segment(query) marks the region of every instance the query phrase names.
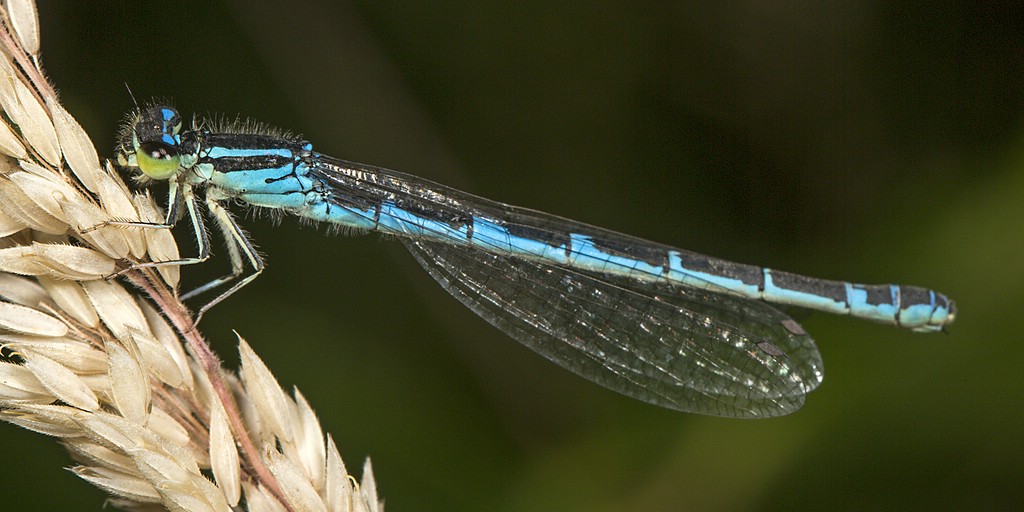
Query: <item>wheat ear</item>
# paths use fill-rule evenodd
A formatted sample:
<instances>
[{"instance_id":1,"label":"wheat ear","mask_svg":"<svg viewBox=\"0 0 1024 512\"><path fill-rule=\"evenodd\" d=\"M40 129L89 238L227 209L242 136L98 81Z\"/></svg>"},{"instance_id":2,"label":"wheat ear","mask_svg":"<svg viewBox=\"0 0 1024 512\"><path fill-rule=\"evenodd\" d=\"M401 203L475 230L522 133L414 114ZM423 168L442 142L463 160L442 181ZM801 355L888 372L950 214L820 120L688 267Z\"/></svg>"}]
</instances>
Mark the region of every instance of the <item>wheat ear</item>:
<instances>
[{"instance_id":1,"label":"wheat ear","mask_svg":"<svg viewBox=\"0 0 1024 512\"><path fill-rule=\"evenodd\" d=\"M0 201L0 419L61 440L77 463L70 471L110 493L113 505L130 510L166 509L188 511L382 511L368 459L360 483L348 474L332 438L324 435L312 408L298 391L287 395L251 347L240 337L241 369L238 375L223 370L176 295L179 267L136 268L137 263L178 259L178 249L169 230L126 228L108 221L161 222L160 209L150 196L130 191L109 162L102 166L93 144L76 120L63 108L39 67L39 24L33 1L9 0L0 9Z\"/></svg>"}]
</instances>

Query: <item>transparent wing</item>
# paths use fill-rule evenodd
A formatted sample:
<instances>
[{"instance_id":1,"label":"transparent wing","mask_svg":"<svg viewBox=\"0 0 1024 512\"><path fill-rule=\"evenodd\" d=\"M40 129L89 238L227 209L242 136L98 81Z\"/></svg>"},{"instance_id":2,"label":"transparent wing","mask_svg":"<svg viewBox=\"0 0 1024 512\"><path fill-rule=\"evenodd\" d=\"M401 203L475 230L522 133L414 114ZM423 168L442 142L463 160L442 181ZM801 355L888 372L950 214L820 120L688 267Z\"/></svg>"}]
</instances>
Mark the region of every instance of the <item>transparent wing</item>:
<instances>
[{"instance_id":1,"label":"transparent wing","mask_svg":"<svg viewBox=\"0 0 1024 512\"><path fill-rule=\"evenodd\" d=\"M402 240L418 261L443 288L484 319L548 359L596 383L639 400L682 411L721 416L754 418L787 414L801 408L806 394L822 382L822 361L812 338L786 315L764 303L740 297L666 285L637 284L507 255L412 238Z\"/></svg>"},{"instance_id":2,"label":"transparent wing","mask_svg":"<svg viewBox=\"0 0 1024 512\"><path fill-rule=\"evenodd\" d=\"M650 403L683 411L732 417L761 417L785 414L800 408L806 394L822 382L822 361L813 340L790 317L762 302L738 296L709 283L701 289L672 282L657 273L642 281L622 276L622 272L590 273L508 250L508 241L474 230L471 245L439 232L424 236L417 225L399 237L419 262L446 290L487 321L557 364L608 388ZM334 205L356 214L373 215L373 204L386 201L418 216L457 225L483 219L557 247L572 233L586 235L639 260L656 259L677 249L537 211L495 202L406 174L319 155L311 176L329 185Z\"/></svg>"}]
</instances>

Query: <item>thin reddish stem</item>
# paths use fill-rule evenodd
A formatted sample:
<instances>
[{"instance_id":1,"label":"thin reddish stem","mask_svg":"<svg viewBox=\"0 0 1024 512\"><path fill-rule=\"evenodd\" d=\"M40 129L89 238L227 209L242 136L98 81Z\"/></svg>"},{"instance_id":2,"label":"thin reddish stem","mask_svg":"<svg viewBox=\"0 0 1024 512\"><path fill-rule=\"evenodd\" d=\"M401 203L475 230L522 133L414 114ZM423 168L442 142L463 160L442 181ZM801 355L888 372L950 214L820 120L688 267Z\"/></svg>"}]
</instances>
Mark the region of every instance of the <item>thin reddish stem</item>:
<instances>
[{"instance_id":1,"label":"thin reddish stem","mask_svg":"<svg viewBox=\"0 0 1024 512\"><path fill-rule=\"evenodd\" d=\"M154 302L183 337L206 374L214 391L224 408L231 428L245 458L251 468L254 478L268 489L286 509L292 510L275 477L264 463L246 428L234 397L222 376L220 360L193 324L191 316L183 304L160 282L146 278L141 271L133 270L124 274L131 283L144 291Z\"/></svg>"}]
</instances>

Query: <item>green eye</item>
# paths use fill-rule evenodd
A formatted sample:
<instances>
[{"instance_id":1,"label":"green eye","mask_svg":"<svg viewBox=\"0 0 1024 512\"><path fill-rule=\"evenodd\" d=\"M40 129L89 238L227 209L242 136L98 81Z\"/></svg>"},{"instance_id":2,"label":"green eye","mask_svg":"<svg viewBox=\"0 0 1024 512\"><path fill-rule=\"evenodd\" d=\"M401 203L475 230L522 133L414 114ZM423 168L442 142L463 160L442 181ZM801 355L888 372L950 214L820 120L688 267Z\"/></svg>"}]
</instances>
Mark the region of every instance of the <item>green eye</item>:
<instances>
[{"instance_id":1,"label":"green eye","mask_svg":"<svg viewBox=\"0 0 1024 512\"><path fill-rule=\"evenodd\" d=\"M180 163L180 157L177 150L173 147L164 143L155 141L141 143L136 152L136 161L139 168L147 177L157 180L165 180L170 178L178 171Z\"/></svg>"}]
</instances>

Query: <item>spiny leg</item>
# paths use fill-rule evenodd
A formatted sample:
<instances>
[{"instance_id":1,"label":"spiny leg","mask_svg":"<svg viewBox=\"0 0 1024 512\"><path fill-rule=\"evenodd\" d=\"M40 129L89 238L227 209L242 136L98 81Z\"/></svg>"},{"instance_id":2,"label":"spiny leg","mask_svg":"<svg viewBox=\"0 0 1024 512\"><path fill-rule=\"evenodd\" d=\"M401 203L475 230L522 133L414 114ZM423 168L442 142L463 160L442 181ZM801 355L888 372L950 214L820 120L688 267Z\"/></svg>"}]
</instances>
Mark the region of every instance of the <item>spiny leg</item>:
<instances>
[{"instance_id":1,"label":"spiny leg","mask_svg":"<svg viewBox=\"0 0 1024 512\"><path fill-rule=\"evenodd\" d=\"M198 324L204 314L213 307L255 279L264 269L265 265L252 244L227 210L214 198L207 196L206 203L208 212L221 230L227 246L232 268L230 273L213 280L183 295L182 300L187 299L237 279L235 283L229 288L201 307L195 317L193 324L193 328ZM254 273L240 278L244 272L246 264L244 260L248 260L248 264L252 267Z\"/></svg>"},{"instance_id":2,"label":"spiny leg","mask_svg":"<svg viewBox=\"0 0 1024 512\"><path fill-rule=\"evenodd\" d=\"M87 229L86 232L108 225L154 229L172 229L175 225L181 205L184 205L194 231L198 248L198 256L162 261L135 263L130 266L111 275L108 279L116 278L129 271L141 268L150 268L174 265L188 265L201 263L207 261L211 255L209 235L203 222L191 186L171 182L168 198L168 210L164 223L139 222L127 221L109 221ZM177 195L180 185L181 195Z\"/></svg>"},{"instance_id":3,"label":"spiny leg","mask_svg":"<svg viewBox=\"0 0 1024 512\"><path fill-rule=\"evenodd\" d=\"M245 259L252 267L254 272L238 281L225 291L201 307L194 320L193 327L198 324L204 313L251 281L263 271L264 264L251 243L226 209L213 197L207 196L205 201L208 212L223 234L233 268L231 272L179 296L181 300L186 300L239 278L245 271ZM137 263L110 276L110 278L117 277L133 269L158 267L168 265L185 265L201 263L207 261L211 255L210 239L191 186L171 181L168 199L168 211L163 224L143 222L121 221L109 221L90 229L96 229L105 225L113 225L154 229L169 229L174 227L182 204L192 225L198 247L198 256L164 261Z\"/></svg>"}]
</instances>

